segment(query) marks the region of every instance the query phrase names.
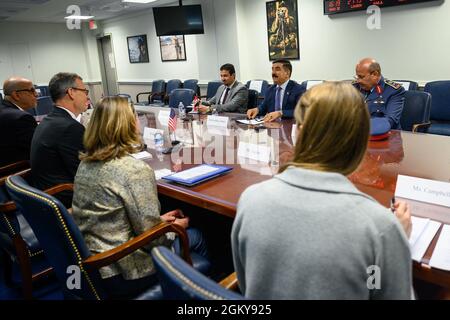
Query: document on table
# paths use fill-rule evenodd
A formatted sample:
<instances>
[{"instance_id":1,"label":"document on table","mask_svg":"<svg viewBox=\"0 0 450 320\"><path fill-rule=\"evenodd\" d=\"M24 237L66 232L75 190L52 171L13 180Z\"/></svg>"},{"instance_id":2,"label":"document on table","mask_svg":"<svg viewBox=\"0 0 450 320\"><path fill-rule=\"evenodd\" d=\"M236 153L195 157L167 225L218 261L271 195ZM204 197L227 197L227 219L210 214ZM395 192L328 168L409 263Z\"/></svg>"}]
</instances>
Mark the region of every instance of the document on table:
<instances>
[{"instance_id":1,"label":"document on table","mask_svg":"<svg viewBox=\"0 0 450 320\"><path fill-rule=\"evenodd\" d=\"M437 243L430 261L429 265L434 268L450 271L450 225L444 225Z\"/></svg>"},{"instance_id":2,"label":"document on table","mask_svg":"<svg viewBox=\"0 0 450 320\"><path fill-rule=\"evenodd\" d=\"M236 121L243 124L254 125L256 125L264 123L264 122L261 118L260 120L254 119L249 120L245 119L240 119L236 120Z\"/></svg>"},{"instance_id":3,"label":"document on table","mask_svg":"<svg viewBox=\"0 0 450 320\"><path fill-rule=\"evenodd\" d=\"M156 180L160 180L163 177L167 176L171 174L173 174L173 172L171 170L167 169L162 169L154 171Z\"/></svg>"},{"instance_id":4,"label":"document on table","mask_svg":"<svg viewBox=\"0 0 450 320\"><path fill-rule=\"evenodd\" d=\"M414 260L420 262L425 253L434 237L441 226L441 222L434 221L426 218L422 218L411 216L412 224L412 231L409 240L412 258Z\"/></svg>"},{"instance_id":5,"label":"document on table","mask_svg":"<svg viewBox=\"0 0 450 320\"><path fill-rule=\"evenodd\" d=\"M136 159L142 160L143 159L150 159L152 158L152 154L150 154L150 153L146 151L143 151L138 153L132 154L130 155Z\"/></svg>"},{"instance_id":6,"label":"document on table","mask_svg":"<svg viewBox=\"0 0 450 320\"><path fill-rule=\"evenodd\" d=\"M184 180L188 180L200 176L211 173L218 170L217 168L205 165L200 166L196 167L186 170L182 171L176 174L172 175L173 178L176 178Z\"/></svg>"}]
</instances>

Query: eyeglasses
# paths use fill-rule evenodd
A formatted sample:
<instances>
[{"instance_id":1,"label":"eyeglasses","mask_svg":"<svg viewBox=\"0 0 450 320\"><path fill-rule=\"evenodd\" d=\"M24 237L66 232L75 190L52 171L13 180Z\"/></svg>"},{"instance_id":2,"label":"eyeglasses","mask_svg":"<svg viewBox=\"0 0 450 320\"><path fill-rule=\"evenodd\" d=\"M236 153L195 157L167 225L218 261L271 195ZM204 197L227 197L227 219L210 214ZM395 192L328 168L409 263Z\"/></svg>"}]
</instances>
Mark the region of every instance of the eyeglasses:
<instances>
[{"instance_id":1,"label":"eyeglasses","mask_svg":"<svg viewBox=\"0 0 450 320\"><path fill-rule=\"evenodd\" d=\"M71 87L71 89L82 91L84 91L87 97L89 94L89 90L87 89L78 88L74 87Z\"/></svg>"},{"instance_id":2,"label":"eyeglasses","mask_svg":"<svg viewBox=\"0 0 450 320\"><path fill-rule=\"evenodd\" d=\"M367 73L367 74L363 76L357 75L356 75L352 77L356 80L362 80L366 78L368 76L373 74L371 73Z\"/></svg>"},{"instance_id":3,"label":"eyeglasses","mask_svg":"<svg viewBox=\"0 0 450 320\"><path fill-rule=\"evenodd\" d=\"M33 87L29 89L25 89L15 90L17 92L25 92L36 93L36 88Z\"/></svg>"}]
</instances>

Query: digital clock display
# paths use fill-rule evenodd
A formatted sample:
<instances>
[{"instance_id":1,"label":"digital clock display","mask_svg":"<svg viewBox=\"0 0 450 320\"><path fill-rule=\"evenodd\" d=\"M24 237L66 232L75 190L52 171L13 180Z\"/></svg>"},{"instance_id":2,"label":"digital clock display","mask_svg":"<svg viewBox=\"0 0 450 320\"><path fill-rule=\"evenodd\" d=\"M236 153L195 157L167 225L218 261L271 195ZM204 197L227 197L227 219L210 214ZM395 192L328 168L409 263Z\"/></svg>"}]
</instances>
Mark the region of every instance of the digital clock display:
<instances>
[{"instance_id":1,"label":"digital clock display","mask_svg":"<svg viewBox=\"0 0 450 320\"><path fill-rule=\"evenodd\" d=\"M366 10L369 6L374 5L381 7L385 7L403 5L417 3L435 1L437 0L324 0L324 14L327 15L353 11Z\"/></svg>"}]
</instances>

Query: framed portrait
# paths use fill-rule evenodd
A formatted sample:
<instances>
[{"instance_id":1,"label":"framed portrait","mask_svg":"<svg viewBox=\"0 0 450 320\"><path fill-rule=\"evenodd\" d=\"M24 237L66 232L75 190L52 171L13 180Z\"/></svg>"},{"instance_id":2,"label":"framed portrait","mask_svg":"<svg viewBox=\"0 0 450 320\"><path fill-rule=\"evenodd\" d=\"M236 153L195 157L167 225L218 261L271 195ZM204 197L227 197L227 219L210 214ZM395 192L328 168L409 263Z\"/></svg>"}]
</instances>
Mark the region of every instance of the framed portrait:
<instances>
[{"instance_id":1,"label":"framed portrait","mask_svg":"<svg viewBox=\"0 0 450 320\"><path fill-rule=\"evenodd\" d=\"M268 38L269 60L283 59L300 60L299 47L298 24L298 13L297 0L278 0L266 2L267 32Z\"/></svg>"},{"instance_id":2,"label":"framed portrait","mask_svg":"<svg viewBox=\"0 0 450 320\"><path fill-rule=\"evenodd\" d=\"M148 49L147 44L147 36L145 35L136 35L138 36L133 36L127 37L128 52L129 58L130 63L148 63L149 61Z\"/></svg>"},{"instance_id":3,"label":"framed portrait","mask_svg":"<svg viewBox=\"0 0 450 320\"><path fill-rule=\"evenodd\" d=\"M186 60L185 42L184 35L175 35L173 36L160 36L159 39L160 43L161 59L163 62L168 61L181 61Z\"/></svg>"}]
</instances>

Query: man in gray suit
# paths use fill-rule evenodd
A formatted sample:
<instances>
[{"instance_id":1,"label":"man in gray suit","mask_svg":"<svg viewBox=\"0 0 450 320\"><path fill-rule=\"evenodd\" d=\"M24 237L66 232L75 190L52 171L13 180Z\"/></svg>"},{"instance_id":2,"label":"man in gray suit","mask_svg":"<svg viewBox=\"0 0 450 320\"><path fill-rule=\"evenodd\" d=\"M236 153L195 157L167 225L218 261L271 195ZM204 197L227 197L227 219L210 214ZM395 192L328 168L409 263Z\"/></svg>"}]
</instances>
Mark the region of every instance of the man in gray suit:
<instances>
[{"instance_id":1,"label":"man in gray suit","mask_svg":"<svg viewBox=\"0 0 450 320\"><path fill-rule=\"evenodd\" d=\"M231 64L224 64L220 69L220 76L223 83L218 89L214 97L208 101L203 103L205 106L200 106L198 110L203 113L215 111L218 112L236 112L245 113L247 109L248 95L248 90L246 86L236 80L235 67Z\"/></svg>"}]
</instances>

